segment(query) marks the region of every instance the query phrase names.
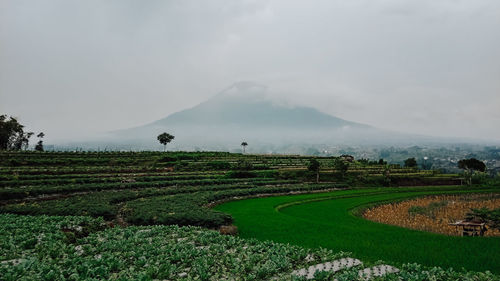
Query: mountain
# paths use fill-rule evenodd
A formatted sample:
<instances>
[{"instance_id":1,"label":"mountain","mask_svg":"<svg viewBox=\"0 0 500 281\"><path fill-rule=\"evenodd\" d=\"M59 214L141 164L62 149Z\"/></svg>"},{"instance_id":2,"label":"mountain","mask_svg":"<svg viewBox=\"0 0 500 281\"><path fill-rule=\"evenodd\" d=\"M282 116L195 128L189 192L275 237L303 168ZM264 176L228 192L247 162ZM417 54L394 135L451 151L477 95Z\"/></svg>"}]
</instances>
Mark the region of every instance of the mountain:
<instances>
[{"instance_id":1,"label":"mountain","mask_svg":"<svg viewBox=\"0 0 500 281\"><path fill-rule=\"evenodd\" d=\"M224 149L229 145L233 147L244 141L254 144L263 145L326 144L370 144L394 142L405 139L410 140L413 136L384 131L367 125L349 121L323 113L313 108L307 107L292 107L283 105L268 99L267 87L251 82L238 82L227 88L212 98L191 108L174 113L164 118L143 126L114 132L111 134L122 141L156 144L156 136L160 133L165 131L177 136L172 147L182 149L192 149L196 147L204 149Z\"/></svg>"},{"instance_id":2,"label":"mountain","mask_svg":"<svg viewBox=\"0 0 500 281\"><path fill-rule=\"evenodd\" d=\"M234 126L244 129L262 129L267 128L298 129L333 129L345 127L367 128L368 126L348 121L320 112L316 109L305 107L288 107L274 103L264 97L265 87L254 83L246 82L241 82L233 85L211 99L196 106L170 115L151 124L153 126L190 126L194 125L201 126L233 127Z\"/></svg>"}]
</instances>

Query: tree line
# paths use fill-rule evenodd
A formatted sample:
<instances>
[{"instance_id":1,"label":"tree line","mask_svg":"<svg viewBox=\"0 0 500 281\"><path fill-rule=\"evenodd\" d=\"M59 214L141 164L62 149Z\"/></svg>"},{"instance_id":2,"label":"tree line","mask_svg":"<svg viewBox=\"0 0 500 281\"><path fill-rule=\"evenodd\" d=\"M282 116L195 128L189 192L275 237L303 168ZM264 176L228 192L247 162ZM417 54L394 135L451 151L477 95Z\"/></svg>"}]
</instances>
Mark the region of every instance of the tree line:
<instances>
[{"instance_id":1,"label":"tree line","mask_svg":"<svg viewBox=\"0 0 500 281\"><path fill-rule=\"evenodd\" d=\"M25 126L20 123L15 117L4 115L0 115L0 150L25 150L28 148L30 139L34 134L34 132L25 132L24 130ZM42 140L45 135L42 131L37 136L39 139L35 147L35 151L44 151L43 144L43 140Z\"/></svg>"}]
</instances>

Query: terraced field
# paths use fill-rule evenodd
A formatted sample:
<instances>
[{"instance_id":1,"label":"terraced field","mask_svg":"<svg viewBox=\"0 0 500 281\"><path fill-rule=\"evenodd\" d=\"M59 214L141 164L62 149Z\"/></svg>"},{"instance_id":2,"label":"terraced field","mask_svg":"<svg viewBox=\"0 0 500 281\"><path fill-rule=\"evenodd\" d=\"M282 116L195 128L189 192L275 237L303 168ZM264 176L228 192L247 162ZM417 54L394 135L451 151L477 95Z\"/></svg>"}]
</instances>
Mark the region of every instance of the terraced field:
<instances>
[{"instance_id":1,"label":"terraced field","mask_svg":"<svg viewBox=\"0 0 500 281\"><path fill-rule=\"evenodd\" d=\"M27 216L0 214L0 278L8 281L19 280L214 280L304 280L308 279L323 280L365 280L369 276L379 276L379 280L463 280L486 281L500 280L498 276L488 273L480 273L446 270L438 268L425 268L415 264L406 264L401 266L397 275L389 273L395 271L392 267L379 264L363 264L359 260L348 258L348 253L331 251L326 249L311 249L272 242L266 242L221 235L216 232L196 227L158 226L131 226L124 228L108 228L102 219L94 219L89 217Z\"/></svg>"},{"instance_id":2,"label":"terraced field","mask_svg":"<svg viewBox=\"0 0 500 281\"><path fill-rule=\"evenodd\" d=\"M358 253L355 247L351 251L362 260L347 259L348 255L327 243L312 242L297 243L301 238L288 228L289 242L280 230L260 227L259 223L274 221L276 227L290 227L286 219L269 217L265 206L259 203L228 215L224 206L234 206L258 201L238 201L212 208L216 204L237 199L306 193L315 193L296 197L272 197L262 199L280 202L281 198L311 198L347 194L366 195L371 189L349 190L353 184L361 186L387 186L374 191L388 194L400 189L389 188L403 183L415 185L460 183L458 175L442 175L436 172L402 168L396 165L382 165L352 162L346 175L340 177L334 167L335 157L317 158L321 165L320 182L316 184L316 173L307 170L311 157L283 155L245 155L220 152L168 152L0 152L0 280L63 280L113 279L222 280L266 280L272 278L280 280L302 279L313 276L327 280L353 280L362 276L361 270L367 270L375 275L392 271L391 267L378 265L372 257ZM398 263L399 272L397 276L407 276L411 280L416 276L442 277L441 280L456 280L456 276L469 276L475 280L491 280L498 277L493 275L428 269L419 265ZM212 230L232 223L235 217L242 237L249 237L259 231L265 231L256 238L295 243L304 247L223 236ZM286 214L302 204L284 209L278 214L314 224L317 220L307 214L310 210L296 211L303 214ZM242 210L251 219L248 225L241 224ZM416 186L414 191L429 192L435 190ZM451 191L455 188L443 187L435 189ZM323 229L315 226L310 231ZM274 202L270 210L274 212Z\"/></svg>"},{"instance_id":3,"label":"terraced field","mask_svg":"<svg viewBox=\"0 0 500 281\"><path fill-rule=\"evenodd\" d=\"M313 183L315 177L306 168L311 157L274 155L245 155L220 152L189 153L127 152L48 152L44 153L28 152L0 152L0 212L36 215L87 215L104 218L115 223L144 225L151 224L171 224L213 227L231 223L231 217L204 207L213 202L230 198L268 194L314 191L348 187L348 183L338 180L332 167L333 158L317 158L322 163L321 184ZM398 180L423 182L428 181L458 181L456 175L439 175L432 171L420 171L391 166L351 163L348 174L349 179L368 184L376 182L397 184ZM390 168L390 177L384 174Z\"/></svg>"},{"instance_id":4,"label":"terraced field","mask_svg":"<svg viewBox=\"0 0 500 281\"><path fill-rule=\"evenodd\" d=\"M488 270L500 274L500 237L453 237L377 223L363 219L357 215L363 209L374 204L394 201L431 194L456 194L468 192L500 192L500 187L467 189L460 187L420 187L418 188L385 188L348 190L317 194L261 198L230 202L217 206L217 210L231 214L240 231L240 237L270 240L312 248L323 247L337 251L351 251L354 257L369 261L383 260L396 265L416 262L423 265L459 268L478 271Z\"/></svg>"}]
</instances>

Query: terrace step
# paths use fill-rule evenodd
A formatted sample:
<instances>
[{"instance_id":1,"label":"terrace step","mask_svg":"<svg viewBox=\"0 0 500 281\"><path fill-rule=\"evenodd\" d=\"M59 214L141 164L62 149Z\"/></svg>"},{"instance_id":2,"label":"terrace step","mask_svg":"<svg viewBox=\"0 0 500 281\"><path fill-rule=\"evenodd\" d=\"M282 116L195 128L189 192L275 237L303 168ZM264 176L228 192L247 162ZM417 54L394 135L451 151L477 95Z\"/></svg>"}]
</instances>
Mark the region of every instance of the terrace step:
<instances>
[{"instance_id":1,"label":"terrace step","mask_svg":"<svg viewBox=\"0 0 500 281\"><path fill-rule=\"evenodd\" d=\"M363 264L360 260L351 258L341 258L343 259L335 260L331 262L322 263L310 266L310 267L292 271L292 275L299 277L304 277L307 279L313 279L316 272L320 272L324 271L331 272L335 272L355 266Z\"/></svg>"}]
</instances>

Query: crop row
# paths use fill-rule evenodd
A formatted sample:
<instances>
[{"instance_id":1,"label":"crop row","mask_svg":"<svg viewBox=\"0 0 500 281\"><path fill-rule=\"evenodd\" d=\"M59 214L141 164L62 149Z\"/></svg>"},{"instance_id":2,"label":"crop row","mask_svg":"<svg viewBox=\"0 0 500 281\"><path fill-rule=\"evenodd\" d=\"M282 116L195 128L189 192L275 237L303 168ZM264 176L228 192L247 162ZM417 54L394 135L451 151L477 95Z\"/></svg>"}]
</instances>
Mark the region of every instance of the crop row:
<instances>
[{"instance_id":1,"label":"crop row","mask_svg":"<svg viewBox=\"0 0 500 281\"><path fill-rule=\"evenodd\" d=\"M113 190L136 189L155 187L162 188L169 187L196 186L229 184L250 182L256 184L268 185L269 184L274 184L293 183L298 181L290 180L278 180L266 178L214 178L216 179L183 180L159 181L137 182L124 182L102 183L76 184L56 185L58 186L51 185L31 186L23 187L7 188L5 187L0 189L0 198L5 200L18 199L35 196L55 194L65 194L79 192L90 192L108 190Z\"/></svg>"},{"instance_id":2,"label":"crop row","mask_svg":"<svg viewBox=\"0 0 500 281\"><path fill-rule=\"evenodd\" d=\"M182 176L195 176L193 177L202 176L211 176L222 175L226 173L226 171L210 171L188 172L174 172L162 171L160 170L156 172L121 173L100 173L90 174L86 173L74 174L38 174L34 175L30 174L8 174L0 175L0 181L13 181L36 180L47 180L58 179L91 178L127 177L142 177L165 176L169 176L173 177Z\"/></svg>"},{"instance_id":3,"label":"crop row","mask_svg":"<svg viewBox=\"0 0 500 281\"><path fill-rule=\"evenodd\" d=\"M22 280L213 280L294 280L291 274L294 269L306 268L311 265L340 259L350 254L341 252L337 253L326 249L310 249L284 244L221 235L216 232L195 227L161 226L147 226L120 228L105 228L102 220L85 217L63 217L0 215L0 275L5 281ZM400 267L400 273L376 280L436 280L493 281L500 278L490 273L478 273L430 268L426 268L417 264L405 264ZM323 275L323 280L359 280L358 267L335 274Z\"/></svg>"},{"instance_id":4,"label":"crop row","mask_svg":"<svg viewBox=\"0 0 500 281\"><path fill-rule=\"evenodd\" d=\"M316 262L324 262L345 257L346 253L334 253L328 250L313 250L277 243L252 240L245 240L230 236L222 236L216 232L193 227L164 226L144 227L111 228L82 235L80 229L88 226L99 227L103 221L77 217L38 217L7 215L0 215L1 256L0 271L3 280L18 280L22 278L41 280L105 280L109 279L132 280L166 280L230 280L234 279L261 280L289 274L294 268L304 267ZM83 236L74 240L70 235Z\"/></svg>"},{"instance_id":5,"label":"crop row","mask_svg":"<svg viewBox=\"0 0 500 281\"><path fill-rule=\"evenodd\" d=\"M0 206L0 213L12 213L32 215L88 215L96 217L102 216L109 220L114 219L122 207L124 207L121 214L130 224L163 224L196 225L212 227L228 223L232 220L229 216L204 207L208 203L235 197L248 196L261 194L284 193L295 191L303 191L322 190L335 187L340 188L346 186L329 184L310 185L302 184L286 184L270 186L254 184L199 186L193 186L182 188L148 188L141 190L104 191L72 196L53 200L30 201ZM125 206L118 205L125 201ZM129 201L137 200L129 205Z\"/></svg>"},{"instance_id":6,"label":"crop row","mask_svg":"<svg viewBox=\"0 0 500 281\"><path fill-rule=\"evenodd\" d=\"M170 181L187 180L214 179L223 177L225 175L215 174L206 174L196 175L190 174L192 175L176 175L172 176L168 175L133 176L122 176L116 177L116 175L109 175L104 177L88 176L81 177L77 175L73 175L73 177L56 178L34 179L28 179L0 180L0 187L32 186L49 185L75 184L96 183L104 183L125 182L129 181L138 182Z\"/></svg>"}]
</instances>

